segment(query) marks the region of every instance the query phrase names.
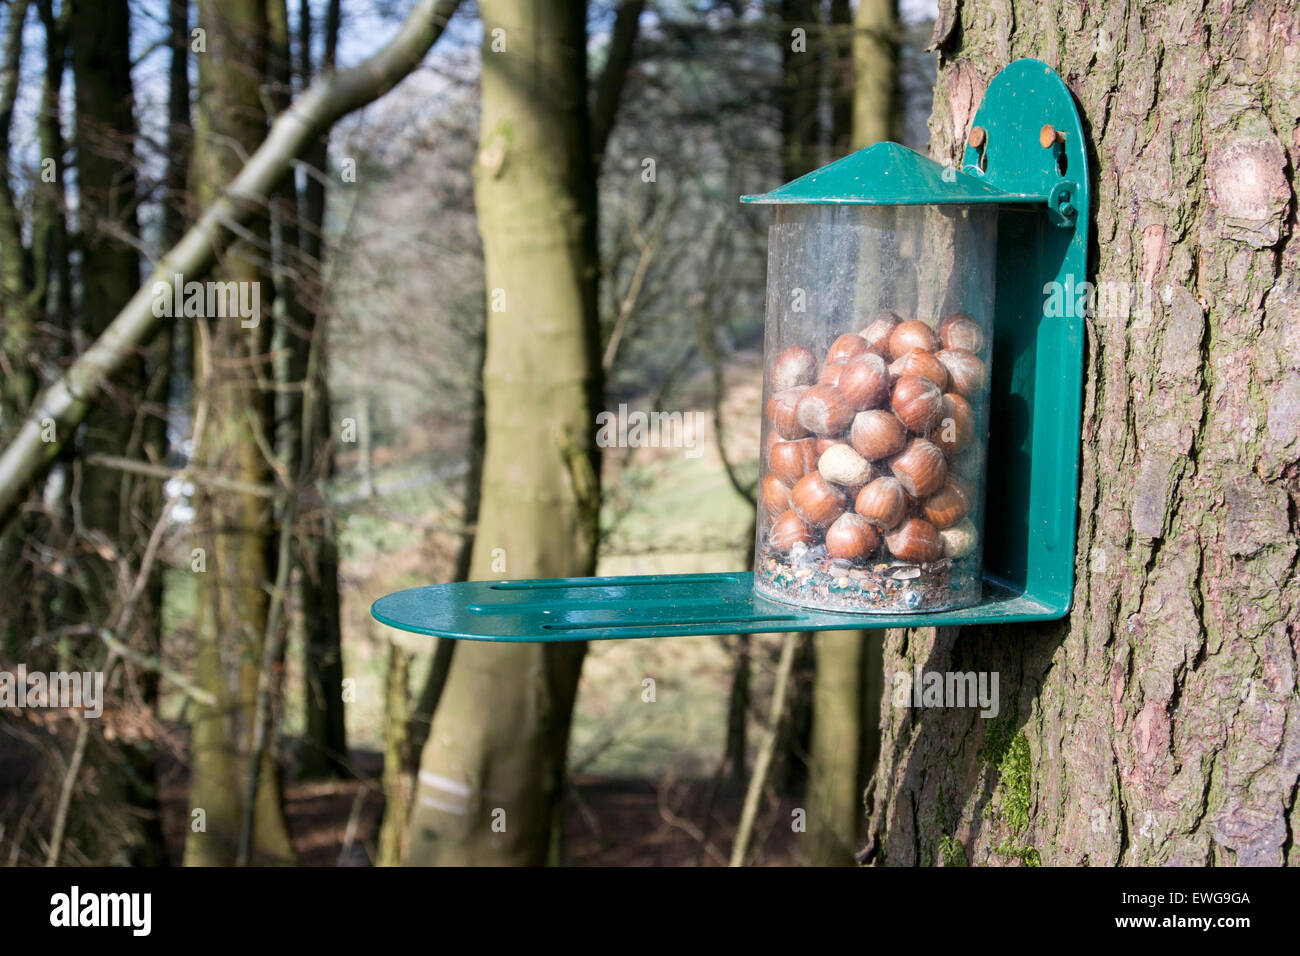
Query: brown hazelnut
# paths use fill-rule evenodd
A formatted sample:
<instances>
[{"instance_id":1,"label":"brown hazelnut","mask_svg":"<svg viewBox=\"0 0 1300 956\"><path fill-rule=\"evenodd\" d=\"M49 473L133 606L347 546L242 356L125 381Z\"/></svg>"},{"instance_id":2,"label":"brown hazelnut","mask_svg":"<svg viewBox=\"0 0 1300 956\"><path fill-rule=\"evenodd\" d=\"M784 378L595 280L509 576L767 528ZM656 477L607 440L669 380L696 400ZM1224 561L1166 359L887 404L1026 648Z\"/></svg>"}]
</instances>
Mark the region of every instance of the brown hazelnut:
<instances>
[{"instance_id":1,"label":"brown hazelnut","mask_svg":"<svg viewBox=\"0 0 1300 956\"><path fill-rule=\"evenodd\" d=\"M840 376L848 364L845 360L836 362L828 362L823 365L820 375L818 377L817 384L837 386Z\"/></svg>"},{"instance_id":2,"label":"brown hazelnut","mask_svg":"<svg viewBox=\"0 0 1300 956\"><path fill-rule=\"evenodd\" d=\"M891 554L900 560L921 563L934 561L943 556L943 542L937 529L927 521L917 518L908 518L892 531L885 533L886 545Z\"/></svg>"},{"instance_id":3,"label":"brown hazelnut","mask_svg":"<svg viewBox=\"0 0 1300 956\"><path fill-rule=\"evenodd\" d=\"M829 348L826 358L826 364L847 362L867 351L867 342L860 336L853 333L847 333L838 337Z\"/></svg>"},{"instance_id":4,"label":"brown hazelnut","mask_svg":"<svg viewBox=\"0 0 1300 956\"><path fill-rule=\"evenodd\" d=\"M967 398L975 398L985 388L986 370L983 362L974 354L963 349L945 349L937 353L936 357L943 365L949 374L951 390Z\"/></svg>"},{"instance_id":5,"label":"brown hazelnut","mask_svg":"<svg viewBox=\"0 0 1300 956\"><path fill-rule=\"evenodd\" d=\"M939 328L939 336L944 349L962 349L978 354L983 350L984 334L979 324L968 315L962 312L954 312L943 320Z\"/></svg>"},{"instance_id":6,"label":"brown hazelnut","mask_svg":"<svg viewBox=\"0 0 1300 956\"><path fill-rule=\"evenodd\" d=\"M862 517L851 512L845 512L826 530L825 541L829 557L854 561L864 559L873 553L879 545L880 539L878 531Z\"/></svg>"},{"instance_id":7,"label":"brown hazelnut","mask_svg":"<svg viewBox=\"0 0 1300 956\"><path fill-rule=\"evenodd\" d=\"M916 498L926 498L942 487L947 476L946 458L938 446L924 438L915 438L902 453L891 461L890 468L906 492Z\"/></svg>"},{"instance_id":8,"label":"brown hazelnut","mask_svg":"<svg viewBox=\"0 0 1300 956\"><path fill-rule=\"evenodd\" d=\"M772 547L781 552L788 552L798 543L809 544L812 538L811 531L807 525L794 510L787 510L774 521L769 533L769 542Z\"/></svg>"},{"instance_id":9,"label":"brown hazelnut","mask_svg":"<svg viewBox=\"0 0 1300 956\"><path fill-rule=\"evenodd\" d=\"M796 419L795 408L800 398L808 390L808 386L797 386L775 393L769 397L766 407L768 419L774 429L783 439L790 440L806 437L809 433Z\"/></svg>"},{"instance_id":10,"label":"brown hazelnut","mask_svg":"<svg viewBox=\"0 0 1300 956\"><path fill-rule=\"evenodd\" d=\"M818 460L828 450L835 445L843 443L844 439L838 436L830 437L815 437L815 450Z\"/></svg>"},{"instance_id":11,"label":"brown hazelnut","mask_svg":"<svg viewBox=\"0 0 1300 956\"><path fill-rule=\"evenodd\" d=\"M930 436L931 440L938 444L950 458L965 449L973 438L975 429L973 410L969 402L958 394L950 393L943 396L940 417Z\"/></svg>"},{"instance_id":12,"label":"brown hazelnut","mask_svg":"<svg viewBox=\"0 0 1300 956\"><path fill-rule=\"evenodd\" d=\"M929 352L936 352L942 347L938 337L928 325L920 320L913 319L902 322L891 332L888 343L890 359L897 360L913 349L918 349Z\"/></svg>"},{"instance_id":13,"label":"brown hazelnut","mask_svg":"<svg viewBox=\"0 0 1300 956\"><path fill-rule=\"evenodd\" d=\"M879 407L888 398L890 377L883 358L874 353L868 352L850 361L841 372L836 385L852 407L858 411Z\"/></svg>"},{"instance_id":14,"label":"brown hazelnut","mask_svg":"<svg viewBox=\"0 0 1300 956\"><path fill-rule=\"evenodd\" d=\"M868 326L858 333L866 342L869 350L879 355L883 358L889 358L889 337L902 320L897 314L889 310L882 310Z\"/></svg>"},{"instance_id":15,"label":"brown hazelnut","mask_svg":"<svg viewBox=\"0 0 1300 956\"><path fill-rule=\"evenodd\" d=\"M938 529L944 529L958 522L968 514L971 506L967 489L957 480L949 479L938 491L924 500L922 506L923 516Z\"/></svg>"},{"instance_id":16,"label":"brown hazelnut","mask_svg":"<svg viewBox=\"0 0 1300 956\"><path fill-rule=\"evenodd\" d=\"M890 477L880 477L867 484L858 494L855 501L855 512L876 527L887 530L898 524L906 514L908 503L906 494L897 479Z\"/></svg>"},{"instance_id":17,"label":"brown hazelnut","mask_svg":"<svg viewBox=\"0 0 1300 956\"><path fill-rule=\"evenodd\" d=\"M818 459L818 472L828 481L846 488L853 489L860 488L871 479L872 472L871 464L848 444L836 443L824 452Z\"/></svg>"},{"instance_id":18,"label":"brown hazelnut","mask_svg":"<svg viewBox=\"0 0 1300 956\"><path fill-rule=\"evenodd\" d=\"M973 522L968 518L964 518L956 524L939 532L943 543L944 556L956 560L966 557L973 552L978 541L978 534Z\"/></svg>"},{"instance_id":19,"label":"brown hazelnut","mask_svg":"<svg viewBox=\"0 0 1300 956\"><path fill-rule=\"evenodd\" d=\"M912 432L923 435L928 433L937 421L942 410L942 392L932 381L919 375L905 374L896 381L891 397L891 408L898 417Z\"/></svg>"},{"instance_id":20,"label":"brown hazelnut","mask_svg":"<svg viewBox=\"0 0 1300 956\"><path fill-rule=\"evenodd\" d=\"M856 414L850 432L850 442L859 453L869 460L876 461L898 453L905 447L908 439L907 429L897 417L888 411L880 410L869 410Z\"/></svg>"},{"instance_id":21,"label":"brown hazelnut","mask_svg":"<svg viewBox=\"0 0 1300 956\"><path fill-rule=\"evenodd\" d=\"M815 468L817 459L814 440L809 438L799 440L778 442L774 444L769 455L770 472L786 485L792 486L801 478Z\"/></svg>"},{"instance_id":22,"label":"brown hazelnut","mask_svg":"<svg viewBox=\"0 0 1300 956\"><path fill-rule=\"evenodd\" d=\"M770 377L773 392L780 392L792 387L813 385L817 372L816 358L810 350L802 346L791 346L780 353L773 365Z\"/></svg>"},{"instance_id":23,"label":"brown hazelnut","mask_svg":"<svg viewBox=\"0 0 1300 956\"><path fill-rule=\"evenodd\" d=\"M819 384L811 387L800 398L796 407L796 415L798 422L810 431L819 436L839 435L849 427L856 412L835 386Z\"/></svg>"},{"instance_id":24,"label":"brown hazelnut","mask_svg":"<svg viewBox=\"0 0 1300 956\"><path fill-rule=\"evenodd\" d=\"M763 479L761 486L762 499L764 507L769 517L774 518L791 508L790 488L774 475L768 474Z\"/></svg>"},{"instance_id":25,"label":"brown hazelnut","mask_svg":"<svg viewBox=\"0 0 1300 956\"><path fill-rule=\"evenodd\" d=\"M942 391L948 387L948 372L934 354L917 349L913 349L890 365L888 371L894 379L906 374L916 374L929 379Z\"/></svg>"},{"instance_id":26,"label":"brown hazelnut","mask_svg":"<svg viewBox=\"0 0 1300 956\"><path fill-rule=\"evenodd\" d=\"M847 498L841 490L823 478L820 473L814 471L806 475L795 484L791 493L793 507L800 517L812 527L825 528L847 509Z\"/></svg>"}]
</instances>

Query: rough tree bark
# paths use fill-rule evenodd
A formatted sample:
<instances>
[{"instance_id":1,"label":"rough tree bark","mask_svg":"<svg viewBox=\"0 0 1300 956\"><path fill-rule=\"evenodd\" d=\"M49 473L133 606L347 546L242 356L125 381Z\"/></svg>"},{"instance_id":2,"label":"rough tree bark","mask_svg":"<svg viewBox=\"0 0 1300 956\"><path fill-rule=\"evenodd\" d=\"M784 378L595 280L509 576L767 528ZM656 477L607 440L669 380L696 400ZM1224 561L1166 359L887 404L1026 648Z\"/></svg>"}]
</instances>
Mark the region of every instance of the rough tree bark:
<instances>
[{"instance_id":1,"label":"rough tree bark","mask_svg":"<svg viewBox=\"0 0 1300 956\"><path fill-rule=\"evenodd\" d=\"M1300 311L1291 285L1296 272L1294 172L1300 157L1300 10L1280 0L1205 5L1179 0L1158 4L1011 1L995 5L943 3L935 36L942 57L931 129L934 156L955 159L983 90L998 68L1021 56L1041 58L1063 76L1081 105L1093 163L1096 239L1090 267L1095 281L1151 287L1150 307L1101 311L1089 320L1074 604L1067 620L1042 625L897 632L886 641L887 671L988 671L1000 674L1001 713L986 721L967 709L907 709L883 705L884 736L864 857L889 863L1274 864L1300 862L1295 836L1300 752L1297 681L1300 617L1297 560L1300 502Z\"/></svg>"},{"instance_id":2,"label":"rough tree bark","mask_svg":"<svg viewBox=\"0 0 1300 956\"><path fill-rule=\"evenodd\" d=\"M595 189L587 110L585 3L485 0L479 4L483 23L482 110L475 196L484 248L488 309L484 379L486 438L481 507L469 574L476 579L587 575L594 571L599 494L599 464L593 423L603 396L596 303ZM422 757L409 836L409 864L540 864L555 858L570 716L586 644L497 645L467 642L457 647Z\"/></svg>"}]
</instances>

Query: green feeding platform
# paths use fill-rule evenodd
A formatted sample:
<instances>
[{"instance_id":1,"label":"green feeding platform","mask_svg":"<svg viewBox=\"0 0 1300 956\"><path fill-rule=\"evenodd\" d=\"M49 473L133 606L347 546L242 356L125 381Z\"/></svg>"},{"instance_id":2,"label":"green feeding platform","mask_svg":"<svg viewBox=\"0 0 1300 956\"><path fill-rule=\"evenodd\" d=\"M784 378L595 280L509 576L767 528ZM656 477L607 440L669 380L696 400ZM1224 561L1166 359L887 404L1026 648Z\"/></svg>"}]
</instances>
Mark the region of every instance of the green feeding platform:
<instances>
[{"instance_id":1,"label":"green feeding platform","mask_svg":"<svg viewBox=\"0 0 1300 956\"><path fill-rule=\"evenodd\" d=\"M1043 308L1049 289L1056 288L1071 302L1084 287L1089 237L1089 180L1081 119L1065 83L1043 62L1027 59L1013 62L994 78L974 119L960 170L947 167L895 143L876 144L762 195L742 197L750 204L989 205L998 206L996 271L989 410L999 427L990 432L987 460L982 600L959 610L882 614L827 612L781 603L755 595L750 572L472 582L417 587L385 596L371 607L375 619L400 630L447 638L509 642L538 642L745 633L968 625L1048 620L1068 614L1073 586L1085 315L1073 307L1058 316Z\"/></svg>"}]
</instances>

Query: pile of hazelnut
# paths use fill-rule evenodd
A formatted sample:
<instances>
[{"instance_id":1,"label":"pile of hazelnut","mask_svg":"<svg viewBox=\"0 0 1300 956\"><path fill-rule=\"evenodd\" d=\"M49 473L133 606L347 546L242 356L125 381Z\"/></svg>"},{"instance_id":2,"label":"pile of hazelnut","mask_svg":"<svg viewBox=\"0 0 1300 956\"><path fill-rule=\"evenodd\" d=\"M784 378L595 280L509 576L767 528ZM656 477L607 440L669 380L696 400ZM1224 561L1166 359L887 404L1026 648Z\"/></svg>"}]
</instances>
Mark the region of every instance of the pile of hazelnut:
<instances>
[{"instance_id":1,"label":"pile of hazelnut","mask_svg":"<svg viewBox=\"0 0 1300 956\"><path fill-rule=\"evenodd\" d=\"M977 534L969 514L974 503L973 470L963 455L975 443L977 414L987 382L981 326L965 313L950 314L935 331L924 322L885 311L861 332L842 335L833 342L820 368L810 349L793 345L779 354L770 372L771 392L765 408L769 426L761 496L768 523L767 545L778 554L823 543L829 558L861 563L874 558L883 546L895 560L919 564L965 557L974 551Z\"/></svg>"}]
</instances>

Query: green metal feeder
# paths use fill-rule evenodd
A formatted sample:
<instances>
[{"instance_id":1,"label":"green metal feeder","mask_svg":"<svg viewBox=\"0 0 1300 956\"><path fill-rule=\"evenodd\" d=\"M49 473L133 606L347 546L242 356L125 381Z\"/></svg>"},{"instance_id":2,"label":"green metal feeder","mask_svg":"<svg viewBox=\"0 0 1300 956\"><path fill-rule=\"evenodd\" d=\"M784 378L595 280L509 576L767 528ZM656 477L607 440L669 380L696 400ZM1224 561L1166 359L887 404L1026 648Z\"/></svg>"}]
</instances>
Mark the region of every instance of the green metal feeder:
<instances>
[{"instance_id":1,"label":"green metal feeder","mask_svg":"<svg viewBox=\"0 0 1300 956\"><path fill-rule=\"evenodd\" d=\"M951 169L894 143L878 143L747 202L775 207L770 241L764 444L756 572L469 582L413 588L385 596L371 607L376 620L402 630L457 639L521 642L998 623L1057 619L1069 612L1073 583L1085 317L1076 308L1059 315L1043 306L1052 293L1074 298L1086 278L1090 199L1083 131L1072 97L1059 76L1038 60L1014 61L994 78L975 117L960 169ZM905 517L874 518L874 507L902 484ZM804 356L823 354L819 372ZM859 334L843 334L884 315ZM899 445L884 441L900 429Z\"/></svg>"}]
</instances>

